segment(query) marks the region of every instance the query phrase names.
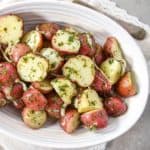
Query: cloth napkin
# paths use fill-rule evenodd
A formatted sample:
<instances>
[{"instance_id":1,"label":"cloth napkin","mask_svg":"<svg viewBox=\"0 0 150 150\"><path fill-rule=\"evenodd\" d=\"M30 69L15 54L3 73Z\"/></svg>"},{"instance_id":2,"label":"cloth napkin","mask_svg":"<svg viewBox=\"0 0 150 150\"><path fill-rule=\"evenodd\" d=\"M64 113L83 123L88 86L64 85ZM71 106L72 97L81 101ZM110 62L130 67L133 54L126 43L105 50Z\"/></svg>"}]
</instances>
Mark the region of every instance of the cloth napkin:
<instances>
[{"instance_id":1,"label":"cloth napkin","mask_svg":"<svg viewBox=\"0 0 150 150\"><path fill-rule=\"evenodd\" d=\"M97 5L97 7L101 7L101 9L105 9L105 11L107 6L107 10L108 14L113 12L112 11L113 9L114 16L118 17L119 16L125 20L131 22L136 25L139 25L144 28L146 32L146 36L145 39L140 41L136 40L135 40L140 47L144 54L146 59L147 59L148 66L149 70L149 75L150 73L150 28L149 26L144 24L145 23L138 22L140 21L136 18L126 13L126 11L119 8L118 10L117 6L112 1L110 4L109 0L82 0L85 2L93 4L98 2L102 5ZM30 143L25 143L21 141L11 138L13 137L8 137L8 136L1 133L0 136L0 150L51 150L50 148L42 147L34 145L28 144ZM88 147L81 150L105 150L107 142L103 144L97 145L92 147ZM4 5L9 2L16 1L14 0L0 0L0 7L2 4ZM70 2L73 0L65 0ZM108 4L109 2L109 6ZM2 3L3 2L5 3Z\"/></svg>"}]
</instances>

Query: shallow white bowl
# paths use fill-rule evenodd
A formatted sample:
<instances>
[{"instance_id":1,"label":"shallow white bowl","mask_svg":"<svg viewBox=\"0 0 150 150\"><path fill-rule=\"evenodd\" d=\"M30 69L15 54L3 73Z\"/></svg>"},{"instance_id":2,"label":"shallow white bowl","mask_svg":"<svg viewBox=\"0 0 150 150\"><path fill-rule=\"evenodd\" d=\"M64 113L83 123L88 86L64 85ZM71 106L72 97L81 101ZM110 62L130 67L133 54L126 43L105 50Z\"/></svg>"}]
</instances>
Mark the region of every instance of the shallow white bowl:
<instances>
[{"instance_id":1,"label":"shallow white bowl","mask_svg":"<svg viewBox=\"0 0 150 150\"><path fill-rule=\"evenodd\" d=\"M135 73L139 88L139 91L137 95L128 99L128 104L129 108L126 114L118 118L110 120L108 127L102 130L95 132L91 132L87 130L82 128L78 130L74 134L68 135L60 128L58 124L53 124L49 122L42 128L38 130L33 130L26 127L22 121L19 113L14 110L14 109L6 107L6 108L0 110L0 131L8 135L16 138L23 141L34 144L48 147L61 149L62 148L79 148L89 146L106 142L115 138L126 132L130 128L134 125L141 115L143 111L146 104L148 93L148 74L145 60L142 53L139 48L129 34L121 27L113 21L107 17L90 9L80 6L76 4L67 3L67 2L42 1L40 2L22 2L13 4L0 8L0 15L4 14L13 13L17 14L23 17L25 21L25 25L26 29L31 28L36 24L47 21L51 21L64 22L70 24L75 25L91 32L93 32L98 42L102 44L107 36L112 35L116 37L119 41L124 51L125 56Z\"/></svg>"}]
</instances>

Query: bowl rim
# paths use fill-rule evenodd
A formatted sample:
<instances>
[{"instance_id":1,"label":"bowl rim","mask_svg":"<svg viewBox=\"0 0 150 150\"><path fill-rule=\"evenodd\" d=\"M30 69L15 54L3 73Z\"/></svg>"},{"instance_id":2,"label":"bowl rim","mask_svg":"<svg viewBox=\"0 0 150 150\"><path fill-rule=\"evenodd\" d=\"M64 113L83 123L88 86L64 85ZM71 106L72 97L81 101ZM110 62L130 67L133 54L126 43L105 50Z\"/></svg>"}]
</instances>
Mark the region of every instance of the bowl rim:
<instances>
[{"instance_id":1,"label":"bowl rim","mask_svg":"<svg viewBox=\"0 0 150 150\"><path fill-rule=\"evenodd\" d=\"M108 137L106 138L102 141L93 141L90 143L83 144L81 143L80 145L66 146L63 145L59 146L55 144L51 144L47 145L46 144L37 142L34 140L30 141L32 140L25 138L19 136L19 137L12 132L7 131L3 129L0 126L0 132L1 132L20 141L28 143L35 145L52 148L66 149L75 148L83 148L91 146L95 146L95 145L107 142L112 140L120 136L126 132L133 127L133 126L139 119L144 111L146 105L148 100L149 90L149 82L148 71L148 67L144 56L143 53L140 48L137 44L129 34L126 30L117 23L107 16L101 13L87 7L74 3L66 1L61 1L55 0L51 1L47 0L42 0L42 3L40 0L32 1L33 0L29 1L15 2L14 3L3 5L0 9L1 10L5 9L5 8L9 9L7 8L17 7L21 5L22 6L27 4L31 4L31 5L43 3L52 4L61 4L78 8L82 9L95 14L96 15L100 14L102 16L106 19L112 22L125 33L129 35L131 41L134 42L141 55L141 57L142 61L145 66L146 72L146 76L145 80L147 81L147 86L146 84L147 90L146 92L145 90L145 102L141 110L141 111L134 121L132 121L128 127L116 134L111 137Z\"/></svg>"}]
</instances>

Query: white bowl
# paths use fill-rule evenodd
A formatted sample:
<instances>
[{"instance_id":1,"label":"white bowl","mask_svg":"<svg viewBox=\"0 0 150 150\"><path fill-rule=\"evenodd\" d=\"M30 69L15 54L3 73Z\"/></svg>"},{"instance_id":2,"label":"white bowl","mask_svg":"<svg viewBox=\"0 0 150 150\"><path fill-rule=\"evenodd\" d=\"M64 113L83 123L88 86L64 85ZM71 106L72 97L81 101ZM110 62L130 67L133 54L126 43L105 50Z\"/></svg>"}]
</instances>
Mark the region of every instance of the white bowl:
<instances>
[{"instance_id":1,"label":"white bowl","mask_svg":"<svg viewBox=\"0 0 150 150\"><path fill-rule=\"evenodd\" d=\"M118 118L110 120L108 127L104 129L100 130L96 132L91 132L86 129L81 128L71 135L67 134L60 128L58 124L53 124L49 122L42 128L38 130L33 130L26 127L21 119L20 114L13 109L7 107L0 110L0 131L8 135L20 140L30 143L38 145L61 149L62 148L80 148L94 145L106 142L111 140L117 137L126 132L130 128L134 125L141 115L145 107L148 95L148 75L146 63L142 53L136 43L126 31L112 20L102 14L76 4L73 4L65 2L45 1L39 2L24 2L16 3L6 6L0 8L0 15L4 14L13 13L20 15L24 18L25 22L26 29L31 28L36 24L44 21L54 21L63 22L81 27L88 31L93 32L98 42L103 43L107 36L112 35L116 37L119 41L124 51L125 56L135 73L139 88L139 91L137 95L127 99L129 108L126 114Z\"/></svg>"}]
</instances>

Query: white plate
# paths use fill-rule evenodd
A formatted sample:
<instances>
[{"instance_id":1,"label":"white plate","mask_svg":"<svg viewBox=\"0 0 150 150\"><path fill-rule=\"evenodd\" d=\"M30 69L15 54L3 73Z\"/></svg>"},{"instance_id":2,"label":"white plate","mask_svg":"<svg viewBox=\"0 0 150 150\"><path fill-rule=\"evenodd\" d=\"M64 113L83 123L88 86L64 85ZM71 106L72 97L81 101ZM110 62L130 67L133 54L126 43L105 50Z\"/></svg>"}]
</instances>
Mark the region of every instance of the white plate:
<instances>
[{"instance_id":1,"label":"white plate","mask_svg":"<svg viewBox=\"0 0 150 150\"><path fill-rule=\"evenodd\" d=\"M116 37L119 41L124 51L125 56L132 67L135 73L139 88L139 93L135 96L128 99L129 108L126 114L118 118L111 120L107 128L96 132L91 132L83 128L78 130L73 134L70 135L65 133L58 125L48 122L44 127L38 130L33 130L26 127L22 121L19 113L18 113L12 109L8 108L1 109L0 114L0 131L4 133L26 142L38 145L61 149L62 148L79 148L89 146L106 142L115 138L126 132L130 128L134 125L141 115L143 111L146 104L148 93L148 74L145 60L139 48L129 34L121 27L113 21L107 17L101 14L87 8L78 5L65 2L45 1L39 2L22 2L3 7L0 8L0 14L14 13L22 16L25 20L26 29L38 23L45 21L56 21L63 22L75 25L83 28L88 31L93 32L97 40L102 44L108 35L112 35Z\"/></svg>"}]
</instances>

